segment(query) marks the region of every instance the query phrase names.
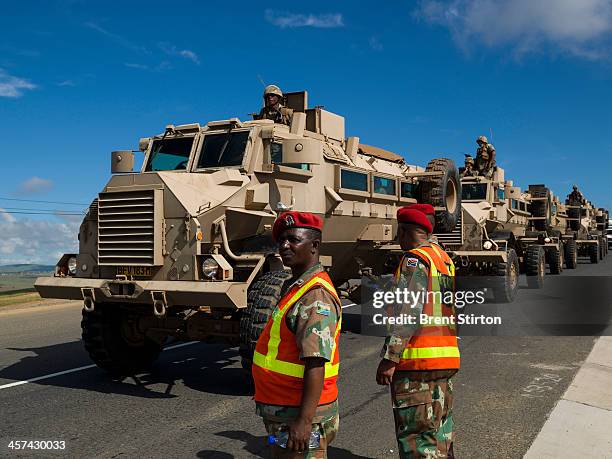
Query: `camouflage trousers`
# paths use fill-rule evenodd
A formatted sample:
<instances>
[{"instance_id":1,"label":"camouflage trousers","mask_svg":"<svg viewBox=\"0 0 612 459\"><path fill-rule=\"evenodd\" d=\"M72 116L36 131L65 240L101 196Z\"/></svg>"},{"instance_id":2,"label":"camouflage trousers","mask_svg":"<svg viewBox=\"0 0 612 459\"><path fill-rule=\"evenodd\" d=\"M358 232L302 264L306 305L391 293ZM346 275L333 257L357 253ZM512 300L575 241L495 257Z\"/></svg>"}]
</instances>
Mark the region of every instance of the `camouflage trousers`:
<instances>
[{"instance_id":1,"label":"camouflage trousers","mask_svg":"<svg viewBox=\"0 0 612 459\"><path fill-rule=\"evenodd\" d=\"M320 434L320 446L315 449L311 449L302 453L293 452L275 445L270 446L270 457L274 459L323 459L327 458L327 447L333 440L338 432L339 422L339 417L337 413L335 416L313 424L313 432L316 428ZM271 420L264 417L263 420L268 435L276 435L281 431L286 430L288 424L275 420Z\"/></svg>"},{"instance_id":2,"label":"camouflage trousers","mask_svg":"<svg viewBox=\"0 0 612 459\"><path fill-rule=\"evenodd\" d=\"M453 392L451 377L457 371L453 370L438 370L434 371L397 371L393 376L391 388L395 426L400 458L454 458L452 444L454 439L452 414Z\"/></svg>"}]
</instances>

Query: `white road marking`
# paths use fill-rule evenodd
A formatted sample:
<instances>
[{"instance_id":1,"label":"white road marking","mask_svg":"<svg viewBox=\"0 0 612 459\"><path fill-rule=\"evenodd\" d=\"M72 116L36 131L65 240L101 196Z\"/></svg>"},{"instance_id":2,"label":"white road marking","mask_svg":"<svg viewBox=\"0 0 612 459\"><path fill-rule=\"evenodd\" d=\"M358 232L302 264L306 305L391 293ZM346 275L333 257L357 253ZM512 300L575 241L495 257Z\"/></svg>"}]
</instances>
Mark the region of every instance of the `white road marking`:
<instances>
[{"instance_id":1,"label":"white road marking","mask_svg":"<svg viewBox=\"0 0 612 459\"><path fill-rule=\"evenodd\" d=\"M87 365L42 376L29 379L28 380L18 381L0 386L0 390L14 387L22 385L29 383L47 379L63 375L81 371L96 367L95 363L90 365ZM162 350L165 351L170 350L187 346L199 343L199 341L192 341L190 342L182 343L166 347Z\"/></svg>"},{"instance_id":2,"label":"white road marking","mask_svg":"<svg viewBox=\"0 0 612 459\"><path fill-rule=\"evenodd\" d=\"M343 304L342 309L348 308L350 307L357 306L359 305L354 303L350 303L346 305L344 305Z\"/></svg>"}]
</instances>

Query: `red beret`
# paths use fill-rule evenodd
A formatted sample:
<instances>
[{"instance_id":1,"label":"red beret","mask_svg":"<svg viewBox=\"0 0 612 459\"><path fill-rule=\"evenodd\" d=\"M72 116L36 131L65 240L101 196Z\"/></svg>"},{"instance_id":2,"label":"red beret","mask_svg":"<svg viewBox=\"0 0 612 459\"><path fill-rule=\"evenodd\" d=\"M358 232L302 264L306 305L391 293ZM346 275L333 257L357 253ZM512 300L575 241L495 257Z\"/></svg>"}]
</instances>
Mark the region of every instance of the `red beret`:
<instances>
[{"instance_id":1,"label":"red beret","mask_svg":"<svg viewBox=\"0 0 612 459\"><path fill-rule=\"evenodd\" d=\"M401 207L397 212L397 219L399 223L410 223L418 225L425 229L428 233L432 233L433 227L426 215L424 211L413 208L413 206L407 206L405 207Z\"/></svg>"},{"instance_id":2,"label":"red beret","mask_svg":"<svg viewBox=\"0 0 612 459\"><path fill-rule=\"evenodd\" d=\"M272 235L274 240L277 241L281 234L286 230L292 228L307 228L322 231L323 225L323 220L318 216L310 213L304 212L289 211L282 214L276 219L273 226Z\"/></svg>"},{"instance_id":3,"label":"red beret","mask_svg":"<svg viewBox=\"0 0 612 459\"><path fill-rule=\"evenodd\" d=\"M409 209L414 209L422 212L427 215L435 215L435 211L434 207L430 204L424 204L419 203L415 204L412 204L405 207Z\"/></svg>"}]
</instances>

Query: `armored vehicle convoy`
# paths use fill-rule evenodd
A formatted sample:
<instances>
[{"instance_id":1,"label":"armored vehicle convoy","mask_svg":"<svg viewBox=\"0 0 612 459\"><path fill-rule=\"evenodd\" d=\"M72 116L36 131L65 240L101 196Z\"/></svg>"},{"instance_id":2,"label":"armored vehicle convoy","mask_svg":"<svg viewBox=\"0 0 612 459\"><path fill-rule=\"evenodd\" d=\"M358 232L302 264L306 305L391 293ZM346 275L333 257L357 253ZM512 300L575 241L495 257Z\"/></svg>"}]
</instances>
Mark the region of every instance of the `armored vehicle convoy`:
<instances>
[{"instance_id":1,"label":"armored vehicle convoy","mask_svg":"<svg viewBox=\"0 0 612 459\"><path fill-rule=\"evenodd\" d=\"M306 92L288 94L285 105L295 110L290 126L267 120L241 121L237 118L167 127L162 133L140 141L139 149L145 153L142 168L133 173L133 151L118 151L111 154L113 176L91 205L79 230L79 254L65 254L57 264L55 277L37 279L36 287L42 297L83 300L82 338L94 363L112 373L127 374L146 367L157 357L167 336L183 340L221 340L240 345L244 368L249 368L255 343L277 301L283 281L288 277L271 238L271 227L278 213L290 209L316 213L326 220L321 253L323 262L337 286L365 271L381 273L389 256L398 248L393 244L397 207L418 201L434 204L438 227L448 231L454 227L460 210L461 188L455 163L448 159L433 159L425 168L407 164L400 155L359 143L359 137L345 137L344 118L320 108L308 109Z\"/></svg>"},{"instance_id":2,"label":"armored vehicle convoy","mask_svg":"<svg viewBox=\"0 0 612 459\"><path fill-rule=\"evenodd\" d=\"M591 202L586 199L575 185L572 192L568 194L565 202L565 206L567 210L567 228L564 236L575 240L577 255L588 257L592 263L598 263L605 255L605 222L607 212L604 208L596 209Z\"/></svg>"}]
</instances>

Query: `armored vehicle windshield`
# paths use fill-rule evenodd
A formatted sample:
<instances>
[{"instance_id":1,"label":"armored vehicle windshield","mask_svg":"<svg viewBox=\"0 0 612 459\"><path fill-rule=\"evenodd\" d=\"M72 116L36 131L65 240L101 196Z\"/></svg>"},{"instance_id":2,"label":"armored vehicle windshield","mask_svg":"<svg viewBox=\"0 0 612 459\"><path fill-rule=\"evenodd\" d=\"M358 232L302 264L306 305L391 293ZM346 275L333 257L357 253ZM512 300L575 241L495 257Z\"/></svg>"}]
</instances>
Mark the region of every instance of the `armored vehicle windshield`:
<instances>
[{"instance_id":1,"label":"armored vehicle windshield","mask_svg":"<svg viewBox=\"0 0 612 459\"><path fill-rule=\"evenodd\" d=\"M245 151L250 131L230 131L225 133L213 134L207 134L204 138L203 145L198 159L197 168L204 168L234 166L238 166L242 165L243 158Z\"/></svg>"},{"instance_id":2,"label":"armored vehicle windshield","mask_svg":"<svg viewBox=\"0 0 612 459\"><path fill-rule=\"evenodd\" d=\"M185 170L188 163L194 139L193 135L188 137L172 138L165 138L154 140L146 167L144 171Z\"/></svg>"},{"instance_id":3,"label":"armored vehicle windshield","mask_svg":"<svg viewBox=\"0 0 612 459\"><path fill-rule=\"evenodd\" d=\"M462 200L486 200L487 196L487 183L462 183Z\"/></svg>"}]
</instances>

